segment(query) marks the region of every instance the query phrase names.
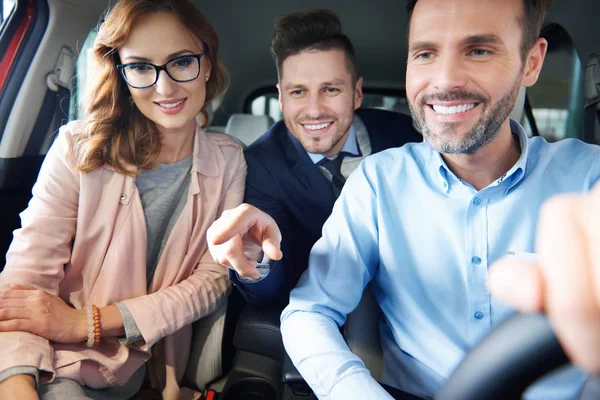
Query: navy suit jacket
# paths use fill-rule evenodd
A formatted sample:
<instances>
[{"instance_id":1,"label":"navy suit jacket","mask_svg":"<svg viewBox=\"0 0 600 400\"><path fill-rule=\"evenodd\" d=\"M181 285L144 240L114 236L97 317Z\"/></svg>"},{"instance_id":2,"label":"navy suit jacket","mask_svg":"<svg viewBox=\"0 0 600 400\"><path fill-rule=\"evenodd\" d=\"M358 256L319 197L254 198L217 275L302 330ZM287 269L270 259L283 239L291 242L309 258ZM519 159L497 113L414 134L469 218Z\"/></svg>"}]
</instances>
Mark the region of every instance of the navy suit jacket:
<instances>
[{"instance_id":1,"label":"navy suit jacket","mask_svg":"<svg viewBox=\"0 0 600 400\"><path fill-rule=\"evenodd\" d=\"M262 136L247 148L245 154L248 167L245 202L253 205L267 213L277 222L282 234L282 243L283 259L274 264L269 274L263 280L256 282L248 282L239 280L235 272L230 271L230 278L247 302L257 307L282 309L288 304L290 291L294 288L301 274L306 270L310 251L315 242L320 238L323 225L331 213L335 200L331 184L311 160L305 151L300 151L292 140L284 123L280 121L275 124ZM356 113L365 124L369 136L373 154L392 147L399 147L408 142L420 142L423 138L413 127L411 118L407 115L376 109L357 109Z\"/></svg>"}]
</instances>

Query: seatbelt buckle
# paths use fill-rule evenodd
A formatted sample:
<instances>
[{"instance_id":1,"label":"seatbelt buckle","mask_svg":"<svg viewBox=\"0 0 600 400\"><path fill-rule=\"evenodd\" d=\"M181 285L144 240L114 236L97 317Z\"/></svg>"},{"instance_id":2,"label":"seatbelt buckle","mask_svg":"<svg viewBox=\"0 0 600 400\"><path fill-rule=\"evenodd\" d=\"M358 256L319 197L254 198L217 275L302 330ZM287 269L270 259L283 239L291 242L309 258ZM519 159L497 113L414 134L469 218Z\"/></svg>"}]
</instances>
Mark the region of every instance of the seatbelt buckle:
<instances>
[{"instance_id":1,"label":"seatbelt buckle","mask_svg":"<svg viewBox=\"0 0 600 400\"><path fill-rule=\"evenodd\" d=\"M203 397L204 400L218 400L218 393L214 390L210 389L206 391Z\"/></svg>"}]
</instances>

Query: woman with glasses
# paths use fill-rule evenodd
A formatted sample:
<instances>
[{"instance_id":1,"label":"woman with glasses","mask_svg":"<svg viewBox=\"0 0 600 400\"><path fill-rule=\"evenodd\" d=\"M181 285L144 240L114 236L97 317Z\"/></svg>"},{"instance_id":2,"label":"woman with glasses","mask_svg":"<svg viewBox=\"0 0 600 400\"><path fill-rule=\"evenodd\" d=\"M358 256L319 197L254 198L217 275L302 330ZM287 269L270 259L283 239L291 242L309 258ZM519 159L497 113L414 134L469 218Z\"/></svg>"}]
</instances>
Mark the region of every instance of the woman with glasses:
<instances>
[{"instance_id":1,"label":"woman with glasses","mask_svg":"<svg viewBox=\"0 0 600 400\"><path fill-rule=\"evenodd\" d=\"M94 74L85 120L71 122L61 129L42 166L29 206L22 214L22 228L15 232L0 283L0 398L126 399L134 395L144 383L159 390L165 399L179 398L179 384L189 355L192 322L214 311L230 290L225 268L213 261L207 249L206 230L223 211L242 203L246 170L241 148L224 135L206 134L198 121L206 123L206 106L225 91L225 71L218 59L219 40L212 26L190 2L182 0L121 0L114 5L99 29L93 51L99 65Z\"/></svg>"}]
</instances>

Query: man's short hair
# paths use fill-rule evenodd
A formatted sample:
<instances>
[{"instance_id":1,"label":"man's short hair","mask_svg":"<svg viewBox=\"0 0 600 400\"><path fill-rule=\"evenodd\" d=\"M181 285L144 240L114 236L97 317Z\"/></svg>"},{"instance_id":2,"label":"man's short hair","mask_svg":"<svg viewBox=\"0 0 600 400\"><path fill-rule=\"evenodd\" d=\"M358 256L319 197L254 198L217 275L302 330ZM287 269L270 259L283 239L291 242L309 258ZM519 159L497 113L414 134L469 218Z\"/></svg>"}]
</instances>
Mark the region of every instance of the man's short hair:
<instances>
[{"instance_id":1,"label":"man's short hair","mask_svg":"<svg viewBox=\"0 0 600 400\"><path fill-rule=\"evenodd\" d=\"M341 23L336 14L329 10L319 9L301 13L293 13L277 18L271 44L271 53L276 65L279 81L282 77L282 64L288 57L298 54L303 51L325 51L334 49L344 51L346 58L347 69L351 74L353 85L358 78L355 53L354 48L350 40L342 31Z\"/></svg>"},{"instance_id":2,"label":"man's short hair","mask_svg":"<svg viewBox=\"0 0 600 400\"><path fill-rule=\"evenodd\" d=\"M540 36L541 29L543 21L547 12L550 8L553 0L522 0L524 12L520 19L523 35L521 45L521 55L522 61L525 61L529 52L537 40ZM409 26L414 8L418 0L408 0L408 4L407 6Z\"/></svg>"}]
</instances>

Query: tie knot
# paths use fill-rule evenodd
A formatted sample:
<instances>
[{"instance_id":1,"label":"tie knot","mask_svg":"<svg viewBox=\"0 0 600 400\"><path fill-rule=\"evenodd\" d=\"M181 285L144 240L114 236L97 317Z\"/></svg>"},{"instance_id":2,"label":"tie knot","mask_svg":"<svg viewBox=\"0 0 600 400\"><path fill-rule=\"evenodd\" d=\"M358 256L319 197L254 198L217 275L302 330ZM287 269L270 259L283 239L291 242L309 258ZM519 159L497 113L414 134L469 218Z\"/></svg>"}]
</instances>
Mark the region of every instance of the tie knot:
<instances>
[{"instance_id":1,"label":"tie knot","mask_svg":"<svg viewBox=\"0 0 600 400\"><path fill-rule=\"evenodd\" d=\"M343 161L344 155L340 153L335 159L331 159L325 158L319 163L321 165L331 172L332 172L333 175L333 171L338 171L338 174L341 169L341 165Z\"/></svg>"}]
</instances>

